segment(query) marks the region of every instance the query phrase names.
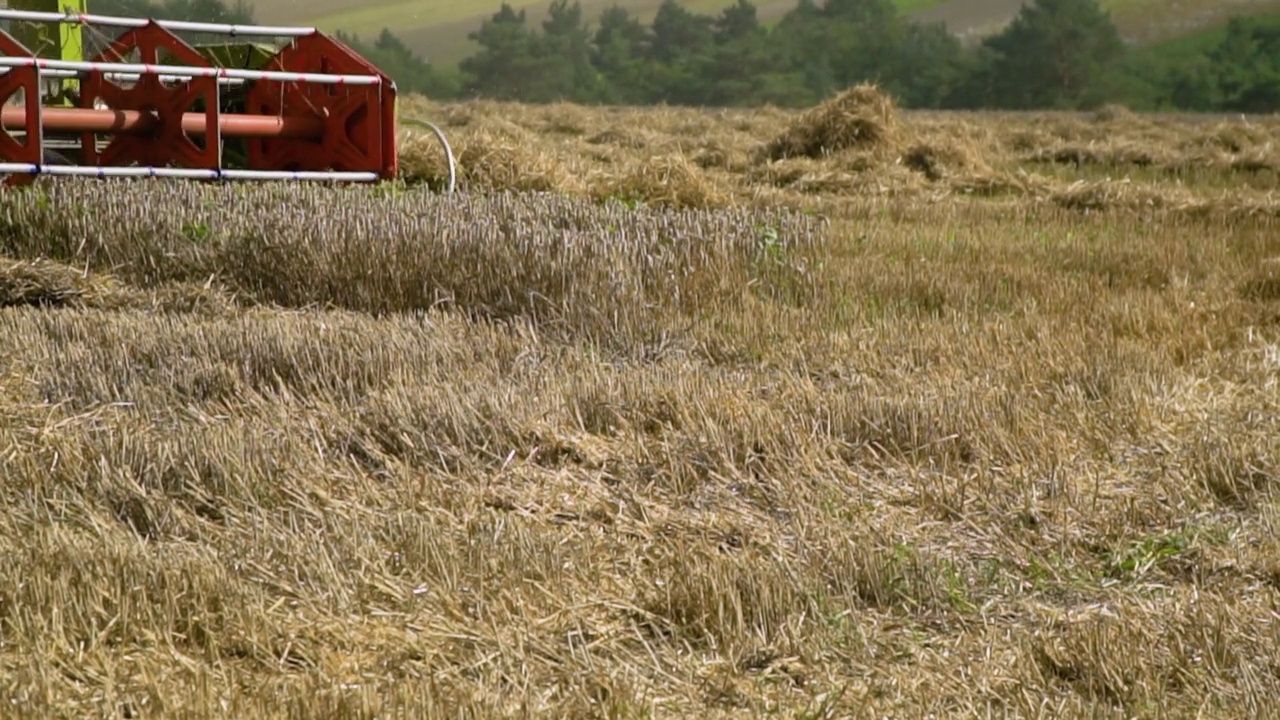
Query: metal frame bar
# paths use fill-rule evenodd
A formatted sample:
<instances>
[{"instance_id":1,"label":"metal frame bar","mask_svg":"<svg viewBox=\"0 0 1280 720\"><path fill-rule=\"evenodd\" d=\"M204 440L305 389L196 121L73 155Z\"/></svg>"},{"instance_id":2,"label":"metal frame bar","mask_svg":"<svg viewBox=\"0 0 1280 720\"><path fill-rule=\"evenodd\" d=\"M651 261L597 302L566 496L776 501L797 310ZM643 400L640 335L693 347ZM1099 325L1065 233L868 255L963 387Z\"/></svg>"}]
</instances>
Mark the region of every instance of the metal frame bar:
<instances>
[{"instance_id":1,"label":"metal frame bar","mask_svg":"<svg viewBox=\"0 0 1280 720\"><path fill-rule=\"evenodd\" d=\"M111 177L164 178L227 180L324 180L342 182L371 182L380 179L377 172L306 171L287 171L226 169L172 168L142 166L112 166L104 167L81 165L51 165L20 163L0 163L0 174L15 173L34 175L50 175L106 178Z\"/></svg>"},{"instance_id":2,"label":"metal frame bar","mask_svg":"<svg viewBox=\"0 0 1280 720\"><path fill-rule=\"evenodd\" d=\"M156 113L140 110L42 107L41 128L49 130L68 132L117 133L125 134L146 132L154 128L157 118ZM303 138L316 139L322 137L325 127L323 118L308 116L283 116L219 113L217 126L221 137ZM7 130L24 129L26 124L26 109L21 107L0 108L0 128ZM206 114L202 112L188 112L181 116L182 131L190 135L205 135L209 131Z\"/></svg>"},{"instance_id":3,"label":"metal frame bar","mask_svg":"<svg viewBox=\"0 0 1280 720\"><path fill-rule=\"evenodd\" d=\"M47 77L74 78L82 77L88 71L43 69L42 76ZM113 81L139 81L143 75L139 73L109 73L104 73L104 77ZM235 78L223 77L218 79L219 84L229 86L240 86L249 81L242 78ZM185 76L179 76L162 74L158 78L163 82L174 82L184 79ZM10 72L11 67L0 67L0 76Z\"/></svg>"},{"instance_id":4,"label":"metal frame bar","mask_svg":"<svg viewBox=\"0 0 1280 720\"><path fill-rule=\"evenodd\" d=\"M154 23L168 30L212 33L251 37L299 37L317 32L315 27L306 27L243 25L168 20L154 20L88 14L62 13L0 9L0 19L6 19L83 24L94 24L113 27L138 28Z\"/></svg>"},{"instance_id":5,"label":"metal frame bar","mask_svg":"<svg viewBox=\"0 0 1280 720\"><path fill-rule=\"evenodd\" d=\"M233 78L249 80L274 80L282 82L307 82L321 84L364 86L381 85L381 77L374 75L343 75L316 73L297 73L278 71L261 71L230 68L208 67L67 61L26 57L0 57L0 67L18 67L35 66L43 70L68 70L83 73L95 71L126 73L162 74L177 77L200 77Z\"/></svg>"}]
</instances>

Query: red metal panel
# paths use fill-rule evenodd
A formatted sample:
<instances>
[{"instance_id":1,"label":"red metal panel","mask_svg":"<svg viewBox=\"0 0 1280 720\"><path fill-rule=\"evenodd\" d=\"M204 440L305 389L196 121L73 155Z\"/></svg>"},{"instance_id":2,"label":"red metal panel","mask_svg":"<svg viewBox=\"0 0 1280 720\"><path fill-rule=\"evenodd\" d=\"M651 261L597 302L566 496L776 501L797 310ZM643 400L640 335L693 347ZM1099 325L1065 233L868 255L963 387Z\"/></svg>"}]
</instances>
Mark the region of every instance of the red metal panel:
<instances>
[{"instance_id":1,"label":"red metal panel","mask_svg":"<svg viewBox=\"0 0 1280 720\"><path fill-rule=\"evenodd\" d=\"M83 133L82 146L86 163L100 166L132 164L216 169L221 166L219 87L215 77L184 78L179 82L164 83L156 73L143 74L131 88L107 79L101 70L89 71L81 86L80 108L92 109L99 99L112 109L146 111L154 114L154 125L144 134L122 134L114 136L99 154L94 133ZM148 65L173 64L201 67L212 67L207 60L173 33L152 21L147 26L128 30L90 61L95 62L130 62ZM186 117L197 104L203 104L204 125L203 142L199 142L183 128Z\"/></svg>"},{"instance_id":2,"label":"red metal panel","mask_svg":"<svg viewBox=\"0 0 1280 720\"><path fill-rule=\"evenodd\" d=\"M270 70L378 76L383 81L377 85L358 86L261 80L254 83L248 98L248 112L264 115L311 116L321 117L326 125L323 137L317 140L287 139L262 139L250 141L248 151L251 165L257 169L364 171L378 172L384 178L394 177L398 170L395 131L394 85L388 77L345 45L318 32L298 38L283 48L261 69Z\"/></svg>"},{"instance_id":3,"label":"red metal panel","mask_svg":"<svg viewBox=\"0 0 1280 720\"><path fill-rule=\"evenodd\" d=\"M8 73L0 76L0 106L7 104L17 93L22 92L24 107L18 108L22 118L20 127L24 130L25 136L21 142L7 131L0 132L0 158L7 162L42 164L43 160L41 104L42 90L40 86L38 69L33 66L10 68ZM34 57L33 53L11 36L0 29L0 55L11 57ZM4 181L11 186L25 185L35 181L35 175L25 174L12 174Z\"/></svg>"}]
</instances>

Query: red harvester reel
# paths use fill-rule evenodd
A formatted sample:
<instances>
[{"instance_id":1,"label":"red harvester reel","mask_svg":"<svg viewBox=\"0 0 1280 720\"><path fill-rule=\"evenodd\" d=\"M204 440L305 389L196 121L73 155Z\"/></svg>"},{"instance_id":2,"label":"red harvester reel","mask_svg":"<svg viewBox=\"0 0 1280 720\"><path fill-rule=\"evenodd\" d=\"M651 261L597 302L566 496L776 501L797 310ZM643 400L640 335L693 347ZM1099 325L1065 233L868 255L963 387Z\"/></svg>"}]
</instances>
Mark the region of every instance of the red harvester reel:
<instances>
[{"instance_id":1,"label":"red harvester reel","mask_svg":"<svg viewBox=\"0 0 1280 720\"><path fill-rule=\"evenodd\" d=\"M39 58L5 31L0 32L0 170L9 185L27 184L41 174L105 177L169 177L195 179L274 179L376 181L396 178L398 171L395 82L347 46L310 28L241 26L8 10L0 10L0 20L70 23L126 29L85 61ZM235 45L221 45L218 52L200 51L177 36L176 31L244 37L285 37L283 46L244 45L237 54ZM58 103L46 104L47 88L75 86ZM449 154L452 187L453 156L438 129L423 122L436 132Z\"/></svg>"}]
</instances>

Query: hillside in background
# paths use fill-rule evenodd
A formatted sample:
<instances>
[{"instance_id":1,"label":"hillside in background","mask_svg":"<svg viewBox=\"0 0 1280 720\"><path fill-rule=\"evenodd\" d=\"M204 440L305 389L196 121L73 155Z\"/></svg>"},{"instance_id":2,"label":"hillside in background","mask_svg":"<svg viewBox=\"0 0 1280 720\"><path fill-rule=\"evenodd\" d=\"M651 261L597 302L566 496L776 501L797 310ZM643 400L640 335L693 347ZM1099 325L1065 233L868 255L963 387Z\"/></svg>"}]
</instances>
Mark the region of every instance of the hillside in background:
<instances>
[{"instance_id":1,"label":"hillside in background","mask_svg":"<svg viewBox=\"0 0 1280 720\"><path fill-rule=\"evenodd\" d=\"M373 38L385 28L389 28L413 50L434 63L453 65L476 50L478 46L466 36L500 9L502 0L259 0L254 5L256 17L265 24L312 24L327 32L340 31ZM581 0L584 16L593 23L603 10L615 4L625 8L646 22L651 20L663 0ZM756 3L761 21L770 22L780 17L796 5L796 0L761 0ZM545 18L551 0L508 0L509 6L526 12L532 25ZM713 15L732 2L726 0L687 0L681 5L695 12ZM911 8L926 7L939 4L934 0L902 0L897 4Z\"/></svg>"},{"instance_id":2,"label":"hillside in background","mask_svg":"<svg viewBox=\"0 0 1280 720\"><path fill-rule=\"evenodd\" d=\"M453 65L476 50L476 45L466 36L500 8L501 0L259 0L253 4L256 20L272 24L312 24L326 31L339 31L372 38L388 27L413 50L437 65ZM1280 11L1280 0L1104 0L1104 4L1126 39L1138 44L1165 41L1221 27L1232 13L1249 15ZM951 31L968 40L1000 30L1017 12L1024 0L895 0L901 11L927 22L943 21ZM662 0L581 0L585 16L593 23L603 9L617 3L648 22ZM772 22L794 7L797 0L760 0L756 3L761 21ZM532 24L543 20L550 0L508 0L513 8L526 11ZM713 14L731 3L726 0L688 0L681 4L698 13Z\"/></svg>"},{"instance_id":3,"label":"hillside in background","mask_svg":"<svg viewBox=\"0 0 1280 720\"><path fill-rule=\"evenodd\" d=\"M1164 41L1222 26L1231 15L1252 15L1280 9L1280 0L1103 0L1101 4L1110 12L1113 20L1127 40L1141 44ZM945 0L917 12L915 17L926 22L943 21L952 32L965 38L978 38L999 30L1018 12L1024 0Z\"/></svg>"}]
</instances>

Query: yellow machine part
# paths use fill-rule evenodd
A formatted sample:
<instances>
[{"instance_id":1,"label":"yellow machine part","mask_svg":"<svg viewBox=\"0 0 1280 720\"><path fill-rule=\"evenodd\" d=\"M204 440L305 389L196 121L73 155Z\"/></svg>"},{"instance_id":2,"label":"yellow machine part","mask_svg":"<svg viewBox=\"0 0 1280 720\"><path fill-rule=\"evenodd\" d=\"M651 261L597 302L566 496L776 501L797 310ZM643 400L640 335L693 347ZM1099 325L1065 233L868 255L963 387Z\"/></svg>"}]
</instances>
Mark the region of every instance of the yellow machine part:
<instances>
[{"instance_id":1,"label":"yellow machine part","mask_svg":"<svg viewBox=\"0 0 1280 720\"><path fill-rule=\"evenodd\" d=\"M84 61L83 50L82 25L75 23L28 22L14 20L12 24L11 35L39 57L73 61ZM85 0L7 0L9 9L28 11L82 14L86 12Z\"/></svg>"},{"instance_id":2,"label":"yellow machine part","mask_svg":"<svg viewBox=\"0 0 1280 720\"><path fill-rule=\"evenodd\" d=\"M11 21L10 34L38 57L71 61L84 61L83 31L81 23L39 22ZM10 9L40 12L54 12L62 14L86 14L86 0L8 0L7 4ZM56 104L66 103L63 93L78 90L79 81L75 78L67 78L59 82L54 81L49 89L56 97L51 100Z\"/></svg>"}]
</instances>

